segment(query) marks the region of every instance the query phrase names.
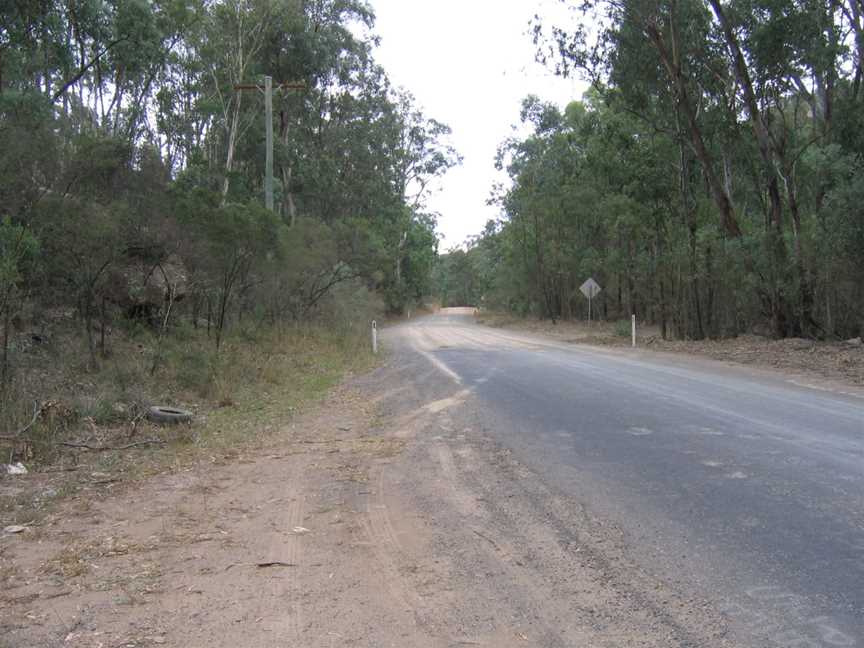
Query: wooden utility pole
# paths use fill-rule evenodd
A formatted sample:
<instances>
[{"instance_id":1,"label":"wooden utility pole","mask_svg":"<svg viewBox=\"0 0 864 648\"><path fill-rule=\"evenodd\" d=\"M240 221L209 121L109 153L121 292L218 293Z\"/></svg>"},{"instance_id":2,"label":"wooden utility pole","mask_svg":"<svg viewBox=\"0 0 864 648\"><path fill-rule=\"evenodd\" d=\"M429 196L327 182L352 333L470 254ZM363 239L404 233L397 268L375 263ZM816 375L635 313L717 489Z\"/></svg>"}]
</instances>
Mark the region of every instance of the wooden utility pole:
<instances>
[{"instance_id":1,"label":"wooden utility pole","mask_svg":"<svg viewBox=\"0 0 864 648\"><path fill-rule=\"evenodd\" d=\"M272 212L274 209L273 186L273 129L272 114L273 110L272 101L272 76L264 76L265 96L265 121L266 143L265 180L264 179L265 201L266 209Z\"/></svg>"},{"instance_id":2,"label":"wooden utility pole","mask_svg":"<svg viewBox=\"0 0 864 648\"><path fill-rule=\"evenodd\" d=\"M264 189L265 197L265 205L268 210L274 211L274 201L273 190L274 186L273 165L273 105L272 101L273 85L271 76L265 76L263 86L258 84L242 84L234 86L235 91L243 91L248 90L263 91L265 96L265 123L266 147ZM305 89L305 83L299 82L277 84L278 89Z\"/></svg>"}]
</instances>

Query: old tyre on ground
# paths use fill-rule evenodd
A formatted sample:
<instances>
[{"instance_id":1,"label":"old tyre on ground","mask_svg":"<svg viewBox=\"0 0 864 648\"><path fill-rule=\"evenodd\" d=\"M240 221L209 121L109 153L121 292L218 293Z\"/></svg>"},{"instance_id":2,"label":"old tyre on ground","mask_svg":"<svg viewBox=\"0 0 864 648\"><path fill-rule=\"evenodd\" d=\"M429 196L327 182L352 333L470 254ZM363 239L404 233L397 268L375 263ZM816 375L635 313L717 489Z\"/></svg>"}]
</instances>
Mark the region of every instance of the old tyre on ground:
<instances>
[{"instance_id":1,"label":"old tyre on ground","mask_svg":"<svg viewBox=\"0 0 864 648\"><path fill-rule=\"evenodd\" d=\"M160 424L175 424L191 422L193 416L192 412L178 408L169 406L152 406L148 408L147 417L150 421Z\"/></svg>"}]
</instances>

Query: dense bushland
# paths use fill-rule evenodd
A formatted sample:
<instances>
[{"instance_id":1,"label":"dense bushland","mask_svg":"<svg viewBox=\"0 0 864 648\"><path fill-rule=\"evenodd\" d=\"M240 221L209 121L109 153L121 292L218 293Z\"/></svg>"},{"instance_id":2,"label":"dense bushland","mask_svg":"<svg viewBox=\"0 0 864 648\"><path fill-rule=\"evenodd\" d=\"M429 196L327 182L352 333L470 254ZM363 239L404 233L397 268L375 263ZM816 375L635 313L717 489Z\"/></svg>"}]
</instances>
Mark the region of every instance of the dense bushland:
<instances>
[{"instance_id":1,"label":"dense bushland","mask_svg":"<svg viewBox=\"0 0 864 648\"><path fill-rule=\"evenodd\" d=\"M663 335L696 339L753 331L779 337L849 338L862 335L864 320L864 7L859 0L655 1L611 2L589 0L579 4L577 25L535 25L539 57L561 74L581 74L591 81L591 91L563 111L532 96L522 104L523 136L510 139L500 147L499 162L513 183L496 194L503 216L463 250L445 256L436 273L444 302L476 304L553 319L586 316L587 303L577 288L591 275L605 288L599 299L599 313L610 321L635 315L660 325Z\"/></svg>"},{"instance_id":2,"label":"dense bushland","mask_svg":"<svg viewBox=\"0 0 864 648\"><path fill-rule=\"evenodd\" d=\"M76 391L58 387L56 376L86 385L131 365L129 355L137 350L131 383L150 384L161 375L173 375L168 384L218 381L217 372L228 368L219 355L236 358L238 341L316 325L340 331L339 344L353 340L377 313L402 310L427 293L437 245L434 217L424 212L425 187L459 160L447 141L448 127L422 115L406 92L394 89L372 56L374 14L362 0L233 0L178 2L174 0L49 1L13 0L0 7L0 402L0 434L27 421L35 402ZM276 90L273 110L275 208L264 206L265 131L263 94L255 89L265 74L296 87ZM38 375L49 371L53 356L55 375L40 382ZM208 387L202 395L226 399ZM118 412L130 398L118 397Z\"/></svg>"}]
</instances>

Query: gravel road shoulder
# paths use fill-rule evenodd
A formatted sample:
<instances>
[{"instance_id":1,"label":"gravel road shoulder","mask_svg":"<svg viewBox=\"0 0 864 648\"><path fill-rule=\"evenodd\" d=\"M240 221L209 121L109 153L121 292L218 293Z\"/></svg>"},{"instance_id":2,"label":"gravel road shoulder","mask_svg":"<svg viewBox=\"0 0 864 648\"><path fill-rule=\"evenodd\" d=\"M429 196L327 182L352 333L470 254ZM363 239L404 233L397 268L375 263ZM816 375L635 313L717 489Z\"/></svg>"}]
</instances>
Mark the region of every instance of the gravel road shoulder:
<instances>
[{"instance_id":1,"label":"gravel road shoulder","mask_svg":"<svg viewBox=\"0 0 864 648\"><path fill-rule=\"evenodd\" d=\"M731 646L722 615L703 602L679 596L674 585L644 574L631 561L621 532L565 494L554 492L489 435L482 410L469 393L416 353L394 353L385 366L338 389L317 411L297 421L281 443L238 455L205 457L197 465L150 478L103 497L71 500L40 526L0 538L0 646L307 646Z\"/></svg>"}]
</instances>

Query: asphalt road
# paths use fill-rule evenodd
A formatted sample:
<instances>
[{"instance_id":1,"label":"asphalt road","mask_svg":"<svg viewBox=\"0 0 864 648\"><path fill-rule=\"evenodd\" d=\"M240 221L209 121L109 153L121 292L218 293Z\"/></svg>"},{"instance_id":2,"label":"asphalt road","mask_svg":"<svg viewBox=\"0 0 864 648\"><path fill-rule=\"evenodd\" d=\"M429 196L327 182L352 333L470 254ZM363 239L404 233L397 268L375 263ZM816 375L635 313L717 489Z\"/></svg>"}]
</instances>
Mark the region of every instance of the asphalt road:
<instances>
[{"instance_id":1,"label":"asphalt road","mask_svg":"<svg viewBox=\"0 0 864 648\"><path fill-rule=\"evenodd\" d=\"M705 598L725 613L737 641L757 647L864 646L864 396L799 384L786 377L700 360L570 345L477 325L465 311L447 310L381 332L384 345L400 353L421 353L455 389L467 390L484 423L484 429L527 465L542 473L549 487L578 499L587 509L621 528L634 564L686 593Z\"/></svg>"}]
</instances>

